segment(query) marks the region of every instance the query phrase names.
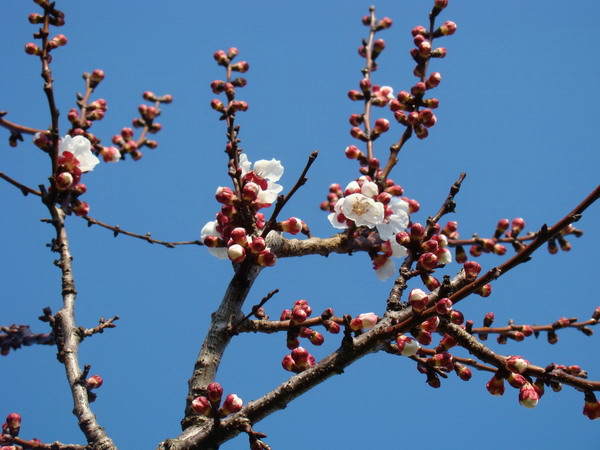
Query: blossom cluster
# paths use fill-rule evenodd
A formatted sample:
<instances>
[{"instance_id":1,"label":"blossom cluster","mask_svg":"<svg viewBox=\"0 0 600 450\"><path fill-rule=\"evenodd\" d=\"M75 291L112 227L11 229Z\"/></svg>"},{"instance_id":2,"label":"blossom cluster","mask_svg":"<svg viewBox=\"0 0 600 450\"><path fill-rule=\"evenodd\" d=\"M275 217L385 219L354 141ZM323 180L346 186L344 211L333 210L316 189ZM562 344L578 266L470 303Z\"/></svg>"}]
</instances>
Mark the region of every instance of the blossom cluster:
<instances>
[{"instance_id":1,"label":"blossom cluster","mask_svg":"<svg viewBox=\"0 0 600 450\"><path fill-rule=\"evenodd\" d=\"M221 210L216 216L216 220L208 222L201 231L201 239L212 255L222 259L228 258L235 263L240 263L251 255L259 266L273 266L276 261L276 257L266 245L265 239L257 234L265 227L265 215L258 211L272 204L283 187L276 183L285 171L279 160L260 160L253 164L248 160L246 155L242 152L239 156L239 165L241 185L237 192L228 187L218 187L215 196L218 202L222 204ZM294 234L300 232L302 228L302 221L292 217L286 223L286 230ZM244 211L249 211L252 215L252 225L255 230L245 223Z\"/></svg>"},{"instance_id":2,"label":"blossom cluster","mask_svg":"<svg viewBox=\"0 0 600 450\"><path fill-rule=\"evenodd\" d=\"M373 247L365 250L375 250L379 252L376 257L374 252L372 258L377 275L381 280L386 279L393 275L395 268L391 257L401 257L406 255L406 249L395 240L396 234L404 231L409 224L409 213L414 212L418 207L418 203L401 196L403 192L402 188L389 179L385 190L381 191L378 186L370 177L365 175L349 183L343 191L338 184L330 185L328 200L321 204L321 209L330 211L328 218L331 224L336 228L340 229L364 227L377 233L374 239L368 238L364 239L358 235L354 236L360 241L360 245Z\"/></svg>"},{"instance_id":3,"label":"blossom cluster","mask_svg":"<svg viewBox=\"0 0 600 450\"><path fill-rule=\"evenodd\" d=\"M228 394L221 406L221 404L223 393L223 389L219 383L213 382L208 385L206 390L207 394L206 396L200 396L194 399L191 404L191 407L195 413L208 417L223 417L238 412L242 409L243 403L242 399L235 394Z\"/></svg>"},{"instance_id":4,"label":"blossom cluster","mask_svg":"<svg viewBox=\"0 0 600 450\"><path fill-rule=\"evenodd\" d=\"M89 214L89 207L88 203L80 200L79 197L87 191L86 185L81 182L82 174L93 170L100 161L92 152L92 147L90 141L81 135L72 137L67 135L60 140L58 152L57 165L57 171L51 190L55 189L57 194L67 199L71 211L80 217ZM33 140L34 144L45 151L50 151L51 143L46 133L35 133Z\"/></svg>"}]
</instances>

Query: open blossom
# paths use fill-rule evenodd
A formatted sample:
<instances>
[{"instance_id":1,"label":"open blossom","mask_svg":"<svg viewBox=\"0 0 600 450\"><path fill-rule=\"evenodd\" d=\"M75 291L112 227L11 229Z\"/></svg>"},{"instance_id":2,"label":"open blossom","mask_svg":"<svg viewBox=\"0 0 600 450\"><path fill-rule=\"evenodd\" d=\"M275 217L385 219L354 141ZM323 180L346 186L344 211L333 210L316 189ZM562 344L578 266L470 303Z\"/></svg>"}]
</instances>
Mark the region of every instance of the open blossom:
<instances>
[{"instance_id":1,"label":"open blossom","mask_svg":"<svg viewBox=\"0 0 600 450\"><path fill-rule=\"evenodd\" d=\"M265 160L256 161L251 171L252 164L248 159L246 154L242 153L239 158L239 162L243 177L255 182L259 187L259 191L256 199L259 203L266 204L271 204L276 200L277 196L284 188L280 185L275 183L283 176L284 169L280 161L273 159L269 161Z\"/></svg>"},{"instance_id":2,"label":"open blossom","mask_svg":"<svg viewBox=\"0 0 600 450\"><path fill-rule=\"evenodd\" d=\"M70 152L77 160L79 169L83 172L93 171L93 169L100 161L91 151L91 144L89 140L82 136L77 136L73 137L66 135L61 141L59 147L59 155L62 155L66 152Z\"/></svg>"},{"instance_id":3,"label":"open blossom","mask_svg":"<svg viewBox=\"0 0 600 450\"><path fill-rule=\"evenodd\" d=\"M330 223L336 228L342 229L347 227L347 220L351 220L358 226L366 226L370 228L376 228L382 240L386 241L407 228L409 221L409 206L407 202L399 198L393 197L386 205L373 199L379 194L377 185L370 181L362 180L362 185L355 181L349 183L344 192L346 196L339 199L334 206L334 212L328 216Z\"/></svg>"}]
</instances>

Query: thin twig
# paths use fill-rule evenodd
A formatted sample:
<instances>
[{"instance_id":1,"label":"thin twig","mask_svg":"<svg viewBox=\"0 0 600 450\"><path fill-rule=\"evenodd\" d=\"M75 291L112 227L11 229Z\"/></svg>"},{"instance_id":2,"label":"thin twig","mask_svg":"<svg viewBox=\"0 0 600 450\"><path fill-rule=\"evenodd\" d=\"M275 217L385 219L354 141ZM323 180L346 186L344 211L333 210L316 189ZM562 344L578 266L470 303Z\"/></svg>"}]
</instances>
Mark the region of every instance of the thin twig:
<instances>
[{"instance_id":1,"label":"thin twig","mask_svg":"<svg viewBox=\"0 0 600 450\"><path fill-rule=\"evenodd\" d=\"M14 186L20 189L24 196L25 195L32 194L37 196L41 196L41 192L33 189L13 179L2 172L0 172L0 178L1 178L5 180Z\"/></svg>"},{"instance_id":2,"label":"thin twig","mask_svg":"<svg viewBox=\"0 0 600 450\"><path fill-rule=\"evenodd\" d=\"M300 187L304 185L308 179L306 175L311 166L318 156L318 151L316 150L311 153L308 159L307 163L297 181L293 187L285 197L281 196L277 199L276 205L273 212L261 235L264 239L270 231L274 229L278 214L279 214L285 205Z\"/></svg>"},{"instance_id":3,"label":"thin twig","mask_svg":"<svg viewBox=\"0 0 600 450\"><path fill-rule=\"evenodd\" d=\"M151 238L151 234L148 232L147 234L143 235L138 234L121 229L119 225L113 226L110 225L88 216L82 216L82 218L88 222L88 226L97 225L110 230L113 231L114 236L116 237L121 234L147 241L149 243L153 244L157 244L165 246L169 248L173 248L179 245L197 245L201 246L204 244L198 240L192 241L188 241L172 242L162 241Z\"/></svg>"}]
</instances>

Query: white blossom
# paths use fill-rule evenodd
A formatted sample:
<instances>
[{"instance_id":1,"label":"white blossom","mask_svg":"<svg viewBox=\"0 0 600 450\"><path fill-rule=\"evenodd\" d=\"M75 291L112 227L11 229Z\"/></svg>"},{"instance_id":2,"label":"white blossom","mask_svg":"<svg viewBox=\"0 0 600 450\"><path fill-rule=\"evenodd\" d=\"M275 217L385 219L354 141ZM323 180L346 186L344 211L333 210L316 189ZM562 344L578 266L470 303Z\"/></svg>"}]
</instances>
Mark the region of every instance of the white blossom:
<instances>
[{"instance_id":1,"label":"white blossom","mask_svg":"<svg viewBox=\"0 0 600 450\"><path fill-rule=\"evenodd\" d=\"M278 160L273 159L271 160L260 160L255 162L252 170L256 176L267 181L267 189L261 189L257 197L257 202L265 204L271 204L276 200L278 195L283 189L284 187L274 182L279 180L283 174L284 168ZM246 154L242 153L239 157L239 165L244 176L251 171L252 164L248 159Z\"/></svg>"},{"instance_id":2,"label":"white blossom","mask_svg":"<svg viewBox=\"0 0 600 450\"><path fill-rule=\"evenodd\" d=\"M353 220L357 226L365 226L372 228L383 223L384 213L384 207L382 203L374 201L373 199L369 198L362 194L353 194L343 198L343 202L341 208L342 213L349 219Z\"/></svg>"},{"instance_id":3,"label":"white blossom","mask_svg":"<svg viewBox=\"0 0 600 450\"><path fill-rule=\"evenodd\" d=\"M60 141L59 150L59 155L62 155L66 151L71 152L79 162L79 169L83 172L93 171L93 169L100 161L91 151L91 144L88 139L81 135L73 137L67 135Z\"/></svg>"},{"instance_id":4,"label":"white blossom","mask_svg":"<svg viewBox=\"0 0 600 450\"><path fill-rule=\"evenodd\" d=\"M386 217L382 223L377 225L377 229L381 239L385 241L388 240L394 236L399 232L404 231L408 225L409 221L408 210L409 212L409 207L408 203L396 197L393 197L387 207L391 210L392 214Z\"/></svg>"},{"instance_id":5,"label":"white blossom","mask_svg":"<svg viewBox=\"0 0 600 450\"><path fill-rule=\"evenodd\" d=\"M205 237L210 236L215 236L219 238L222 238L221 234L216 230L217 220L208 222L202 229L201 232L201 240L204 241ZM220 259L227 259L228 257L227 248L223 247L210 247L206 246L207 250L214 256Z\"/></svg>"}]
</instances>

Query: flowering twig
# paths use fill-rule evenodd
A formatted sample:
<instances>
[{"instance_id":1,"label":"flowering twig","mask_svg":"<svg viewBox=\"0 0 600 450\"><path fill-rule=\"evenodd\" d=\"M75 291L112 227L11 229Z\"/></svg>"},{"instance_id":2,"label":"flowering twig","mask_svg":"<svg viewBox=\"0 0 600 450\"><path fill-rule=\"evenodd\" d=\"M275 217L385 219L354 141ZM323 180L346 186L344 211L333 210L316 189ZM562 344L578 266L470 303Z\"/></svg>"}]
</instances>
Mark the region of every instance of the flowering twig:
<instances>
[{"instance_id":1,"label":"flowering twig","mask_svg":"<svg viewBox=\"0 0 600 450\"><path fill-rule=\"evenodd\" d=\"M479 359L495 366L502 369L506 364L507 357L495 353L464 330L460 326L442 321L440 324L440 329L449 334L464 348ZM600 381L591 381L584 378L571 375L561 370L557 370L550 367L551 370L541 367L529 364L524 374L549 381L553 381L565 384L586 391L600 391Z\"/></svg>"},{"instance_id":2,"label":"flowering twig","mask_svg":"<svg viewBox=\"0 0 600 450\"><path fill-rule=\"evenodd\" d=\"M119 225L113 226L110 225L88 216L82 216L82 218L88 222L88 227L91 227L93 225L97 225L112 231L114 236L116 237L120 234L123 234L132 237L144 240L152 244L157 244L165 246L169 248L173 248L179 245L197 245L201 246L204 244L198 240L192 241L188 241L170 242L157 240L152 238L149 232L147 234L143 235L138 234L121 229Z\"/></svg>"}]
</instances>

